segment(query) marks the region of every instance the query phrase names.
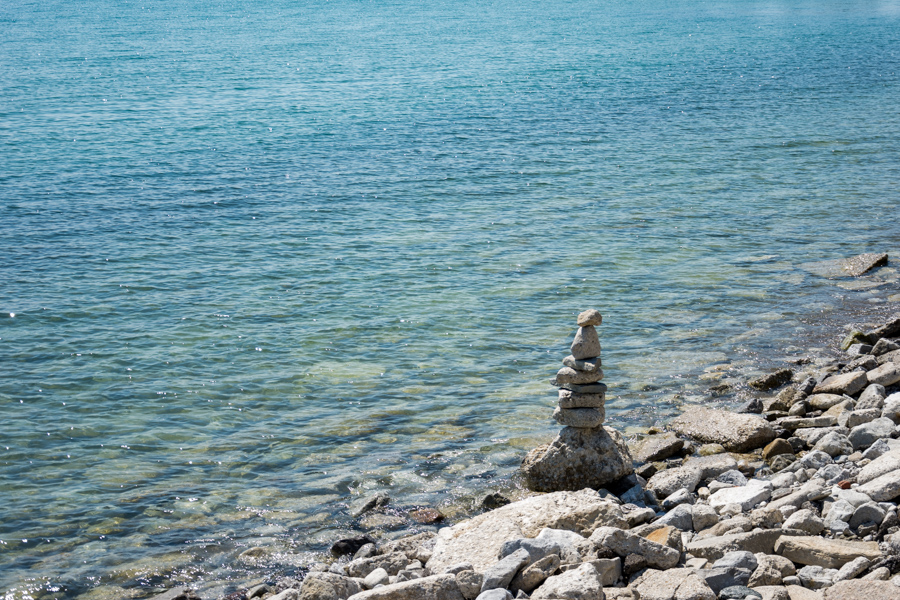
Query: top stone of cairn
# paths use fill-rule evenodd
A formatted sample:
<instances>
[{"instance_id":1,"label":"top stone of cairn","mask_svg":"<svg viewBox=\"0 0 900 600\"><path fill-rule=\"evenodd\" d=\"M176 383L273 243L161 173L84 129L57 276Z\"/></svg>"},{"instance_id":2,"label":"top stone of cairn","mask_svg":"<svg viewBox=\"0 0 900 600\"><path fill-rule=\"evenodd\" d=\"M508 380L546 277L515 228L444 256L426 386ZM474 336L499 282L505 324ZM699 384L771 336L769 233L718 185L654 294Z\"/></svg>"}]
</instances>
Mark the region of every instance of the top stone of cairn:
<instances>
[{"instance_id":1,"label":"top stone of cairn","mask_svg":"<svg viewBox=\"0 0 900 600\"><path fill-rule=\"evenodd\" d=\"M592 326L597 326L602 324L602 316L600 312L594 309L589 309L578 314L577 319L577 324L579 327Z\"/></svg>"}]
</instances>

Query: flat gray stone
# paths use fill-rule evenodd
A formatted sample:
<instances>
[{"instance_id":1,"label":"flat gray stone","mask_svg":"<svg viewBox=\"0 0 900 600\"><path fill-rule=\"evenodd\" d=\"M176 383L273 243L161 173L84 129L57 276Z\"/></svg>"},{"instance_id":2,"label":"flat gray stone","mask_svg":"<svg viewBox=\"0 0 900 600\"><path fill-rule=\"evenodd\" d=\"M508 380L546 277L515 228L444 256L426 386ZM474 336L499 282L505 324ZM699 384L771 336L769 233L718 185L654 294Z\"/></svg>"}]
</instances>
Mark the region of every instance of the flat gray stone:
<instances>
[{"instance_id":1,"label":"flat gray stone","mask_svg":"<svg viewBox=\"0 0 900 600\"><path fill-rule=\"evenodd\" d=\"M723 557L726 553L739 550L743 550L756 553L772 554L776 541L781 537L785 537L780 530L760 530L741 533L728 534L691 542L685 547L685 552L713 561Z\"/></svg>"},{"instance_id":2,"label":"flat gray stone","mask_svg":"<svg viewBox=\"0 0 900 600\"><path fill-rule=\"evenodd\" d=\"M553 575L559 568L561 563L560 557L555 554L551 554L527 566L515 575L509 587L514 594L520 591L530 594L549 577Z\"/></svg>"},{"instance_id":3,"label":"flat gray stone","mask_svg":"<svg viewBox=\"0 0 900 600\"><path fill-rule=\"evenodd\" d=\"M521 548L504 557L501 560L484 571L484 577L481 590L481 594L489 590L500 588L506 589L518 571L528 563L530 558L528 550Z\"/></svg>"},{"instance_id":4,"label":"flat gray stone","mask_svg":"<svg viewBox=\"0 0 900 600\"><path fill-rule=\"evenodd\" d=\"M563 408L558 406L554 411L553 417L560 425L571 427L585 429L592 429L600 427L603 423L605 419L605 407L593 408Z\"/></svg>"},{"instance_id":5,"label":"flat gray stone","mask_svg":"<svg viewBox=\"0 0 900 600\"><path fill-rule=\"evenodd\" d=\"M744 452L764 446L776 438L776 433L767 421L755 415L737 414L722 410L692 406L669 424L675 432L706 443L719 443L729 451Z\"/></svg>"},{"instance_id":6,"label":"flat gray stone","mask_svg":"<svg viewBox=\"0 0 900 600\"><path fill-rule=\"evenodd\" d=\"M581 408L603 408L605 405L605 393L591 394L585 394L575 393L566 389L559 389L558 402L559 407L564 409Z\"/></svg>"},{"instance_id":7,"label":"flat gray stone","mask_svg":"<svg viewBox=\"0 0 900 600\"><path fill-rule=\"evenodd\" d=\"M647 487L655 492L658 497L666 497L681 489L685 489L693 493L702 478L702 469L692 466L682 466L661 471L653 475L648 482Z\"/></svg>"},{"instance_id":8,"label":"flat gray stone","mask_svg":"<svg viewBox=\"0 0 900 600\"><path fill-rule=\"evenodd\" d=\"M555 378L558 383L566 383L580 385L595 383L603 379L604 374L601 368L594 371L581 371L565 366L558 370Z\"/></svg>"},{"instance_id":9,"label":"flat gray stone","mask_svg":"<svg viewBox=\"0 0 900 600\"><path fill-rule=\"evenodd\" d=\"M638 578L632 585L641 600L716 600L716 595L708 585L692 568L678 568L663 571L649 570Z\"/></svg>"},{"instance_id":10,"label":"flat gray stone","mask_svg":"<svg viewBox=\"0 0 900 600\"><path fill-rule=\"evenodd\" d=\"M640 462L651 462L664 460L672 456L681 451L684 446L684 440L675 434L669 432L648 436L628 446L635 461Z\"/></svg>"},{"instance_id":11,"label":"flat gray stone","mask_svg":"<svg viewBox=\"0 0 900 600\"><path fill-rule=\"evenodd\" d=\"M834 375L827 378L816 386L813 391L814 394L832 394L853 396L858 392L864 389L870 383L865 372L852 372Z\"/></svg>"},{"instance_id":12,"label":"flat gray stone","mask_svg":"<svg viewBox=\"0 0 900 600\"><path fill-rule=\"evenodd\" d=\"M900 470L896 470L885 474L857 487L856 491L867 495L877 502L885 502L892 501L900 496Z\"/></svg>"},{"instance_id":13,"label":"flat gray stone","mask_svg":"<svg viewBox=\"0 0 900 600\"><path fill-rule=\"evenodd\" d=\"M871 561L880 559L882 555L877 542L863 542L847 540L839 540L810 536L783 536L776 541L774 548L775 553L787 558L796 564L809 565L838 569L850 561L862 556Z\"/></svg>"},{"instance_id":14,"label":"flat gray stone","mask_svg":"<svg viewBox=\"0 0 900 600\"><path fill-rule=\"evenodd\" d=\"M884 386L889 386L894 384L900 382L900 365L892 362L888 362L866 373L866 376L869 384L876 384Z\"/></svg>"},{"instance_id":15,"label":"flat gray stone","mask_svg":"<svg viewBox=\"0 0 900 600\"><path fill-rule=\"evenodd\" d=\"M860 449L868 447L880 439L889 437L893 431L895 426L892 420L882 417L853 428L848 435L849 440L855 449Z\"/></svg>"},{"instance_id":16,"label":"flat gray stone","mask_svg":"<svg viewBox=\"0 0 900 600\"><path fill-rule=\"evenodd\" d=\"M602 362L600 357L585 359L581 360L575 359L573 355L565 356L562 361L564 365L571 368L579 371L592 372L599 370L601 367Z\"/></svg>"}]
</instances>

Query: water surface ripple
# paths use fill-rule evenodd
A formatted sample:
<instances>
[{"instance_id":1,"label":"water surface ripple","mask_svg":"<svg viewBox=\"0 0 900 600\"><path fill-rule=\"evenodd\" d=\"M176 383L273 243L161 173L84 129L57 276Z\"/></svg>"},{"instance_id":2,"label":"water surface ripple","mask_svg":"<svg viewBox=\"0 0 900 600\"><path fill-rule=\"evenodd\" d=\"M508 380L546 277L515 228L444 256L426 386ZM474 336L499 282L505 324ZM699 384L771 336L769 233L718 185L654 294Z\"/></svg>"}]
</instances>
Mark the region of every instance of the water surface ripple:
<instances>
[{"instance_id":1,"label":"water surface ripple","mask_svg":"<svg viewBox=\"0 0 900 600\"><path fill-rule=\"evenodd\" d=\"M182 581L196 582L209 598L259 577L298 573L339 535L369 528L388 536L410 530L409 523L351 521L346 505L359 495L386 489L399 516L412 506L437 505L451 516L464 513L484 489L516 490L515 469L524 452L553 435L551 377L567 350L577 311L596 306L606 316L601 330L611 423L629 432L665 417L685 402L707 401L718 376L701 373L717 363L739 399L745 376L834 338L833 326L895 306L898 274L891 266L861 283L824 281L797 267L803 263L898 247L900 170L900 2L789 1L781 2L440 1L220 2L9 1L0 4L0 415L0 590L6 598L123 598ZM255 564L236 557L254 545L273 552Z\"/></svg>"}]
</instances>

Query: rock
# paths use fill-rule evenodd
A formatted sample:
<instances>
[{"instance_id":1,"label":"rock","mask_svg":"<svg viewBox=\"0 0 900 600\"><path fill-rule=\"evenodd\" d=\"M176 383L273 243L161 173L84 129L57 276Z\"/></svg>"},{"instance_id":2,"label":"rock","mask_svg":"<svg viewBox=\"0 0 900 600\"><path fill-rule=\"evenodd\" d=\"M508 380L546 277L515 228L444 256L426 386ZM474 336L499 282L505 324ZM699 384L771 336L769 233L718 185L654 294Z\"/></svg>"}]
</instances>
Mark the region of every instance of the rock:
<instances>
[{"instance_id":1,"label":"rock","mask_svg":"<svg viewBox=\"0 0 900 600\"><path fill-rule=\"evenodd\" d=\"M537 588L531 596L532 600L603 600L604 596L600 575L591 563L585 563L575 569L548 578L541 586Z\"/></svg>"},{"instance_id":2,"label":"rock","mask_svg":"<svg viewBox=\"0 0 900 600\"><path fill-rule=\"evenodd\" d=\"M528 550L520 548L511 554L504 557L495 564L485 570L481 592L498 588L507 588L518 571L530 562L530 558Z\"/></svg>"},{"instance_id":3,"label":"rock","mask_svg":"<svg viewBox=\"0 0 900 600\"><path fill-rule=\"evenodd\" d=\"M354 518L358 518L369 511L389 505L390 500L389 494L384 493L377 493L352 502L349 508L350 516Z\"/></svg>"},{"instance_id":4,"label":"rock","mask_svg":"<svg viewBox=\"0 0 900 600\"><path fill-rule=\"evenodd\" d=\"M794 453L793 448L787 440L780 438L776 438L764 447L762 453L762 458L767 462L777 455L793 455Z\"/></svg>"},{"instance_id":5,"label":"rock","mask_svg":"<svg viewBox=\"0 0 900 600\"><path fill-rule=\"evenodd\" d=\"M762 586L751 586L751 590L758 592L761 596L761 600L792 600L786 587L779 585L768 585Z\"/></svg>"},{"instance_id":6,"label":"rock","mask_svg":"<svg viewBox=\"0 0 900 600\"><path fill-rule=\"evenodd\" d=\"M896 424L900 424L900 393L894 393L886 398L882 411L882 418L886 418L889 419Z\"/></svg>"},{"instance_id":7,"label":"rock","mask_svg":"<svg viewBox=\"0 0 900 600\"><path fill-rule=\"evenodd\" d=\"M836 569L825 568L817 565L810 565L802 568L796 573L803 586L809 589L821 589L832 585L834 576L838 573Z\"/></svg>"},{"instance_id":8,"label":"rock","mask_svg":"<svg viewBox=\"0 0 900 600\"><path fill-rule=\"evenodd\" d=\"M691 505L685 504L677 506L647 527L655 527L671 526L682 531L690 531L693 527L693 509Z\"/></svg>"},{"instance_id":9,"label":"rock","mask_svg":"<svg viewBox=\"0 0 900 600\"><path fill-rule=\"evenodd\" d=\"M844 580L853 579L864 572L871 564L870 560L864 557L860 556L843 565L833 579L834 582L839 582Z\"/></svg>"},{"instance_id":10,"label":"rock","mask_svg":"<svg viewBox=\"0 0 900 600\"><path fill-rule=\"evenodd\" d=\"M498 552L505 540L536 536L545 528L570 530L583 535L590 535L597 527L604 526L623 527L627 526L620 507L614 502L603 498L594 490L585 489L575 492L557 492L533 497L498 508L439 531L434 549L427 566L433 572L440 572L445 568L463 562L470 562L476 571L483 572L497 561Z\"/></svg>"},{"instance_id":11,"label":"rock","mask_svg":"<svg viewBox=\"0 0 900 600\"><path fill-rule=\"evenodd\" d=\"M378 553L383 554L391 554L397 552L403 552L412 560L417 559L419 553L422 548L432 548L437 535L432 532L424 532L422 533L404 537L395 540L384 542L379 548Z\"/></svg>"},{"instance_id":12,"label":"rock","mask_svg":"<svg viewBox=\"0 0 900 600\"><path fill-rule=\"evenodd\" d=\"M421 524L431 524L443 521L445 517L439 510L432 508L424 508L410 511L408 515L411 520Z\"/></svg>"},{"instance_id":13,"label":"rock","mask_svg":"<svg viewBox=\"0 0 900 600\"><path fill-rule=\"evenodd\" d=\"M764 446L777 437L774 430L765 420L754 415L736 414L721 410L695 406L688 408L685 412L670 423L670 427L676 432L704 442L722 444L728 451L743 452Z\"/></svg>"},{"instance_id":14,"label":"rock","mask_svg":"<svg viewBox=\"0 0 900 600\"><path fill-rule=\"evenodd\" d=\"M549 577L553 575L560 567L560 556L551 554L529 565L516 574L511 583L510 588L512 592L516 593L520 590L530 594Z\"/></svg>"},{"instance_id":15,"label":"rock","mask_svg":"<svg viewBox=\"0 0 900 600\"><path fill-rule=\"evenodd\" d=\"M789 369L783 368L775 371L752 380L747 383L752 387L761 391L766 391L780 387L791 381L794 372Z\"/></svg>"},{"instance_id":16,"label":"rock","mask_svg":"<svg viewBox=\"0 0 900 600\"><path fill-rule=\"evenodd\" d=\"M328 572L311 572L304 579L300 589L300 600L343 600L363 591L359 580Z\"/></svg>"},{"instance_id":17,"label":"rock","mask_svg":"<svg viewBox=\"0 0 900 600\"><path fill-rule=\"evenodd\" d=\"M591 394L575 393L569 390L563 389L559 389L558 402L559 408L565 409L582 408L603 408L605 405L605 394Z\"/></svg>"},{"instance_id":18,"label":"rock","mask_svg":"<svg viewBox=\"0 0 900 600\"><path fill-rule=\"evenodd\" d=\"M177 586L159 594L152 596L152 600L199 600L199 596L191 589L185 586Z\"/></svg>"},{"instance_id":19,"label":"rock","mask_svg":"<svg viewBox=\"0 0 900 600\"><path fill-rule=\"evenodd\" d=\"M493 509L505 506L511 503L512 501L498 492L491 492L482 497L478 504L481 508L488 509Z\"/></svg>"},{"instance_id":20,"label":"rock","mask_svg":"<svg viewBox=\"0 0 900 600\"><path fill-rule=\"evenodd\" d=\"M521 538L505 542L501 547L497 557L501 560L523 548L528 554L528 565L542 559L547 556L554 554L559 556L562 552L560 543L550 537L538 538ZM571 541L568 545L572 546Z\"/></svg>"},{"instance_id":21,"label":"rock","mask_svg":"<svg viewBox=\"0 0 900 600\"><path fill-rule=\"evenodd\" d=\"M796 569L791 561L781 556L760 553L756 555L758 566L753 572L747 586L754 587L765 585L778 585L782 583L784 577L795 575Z\"/></svg>"},{"instance_id":22,"label":"rock","mask_svg":"<svg viewBox=\"0 0 900 600\"><path fill-rule=\"evenodd\" d=\"M849 357L870 354L873 348L873 346L869 344L856 343L851 345L846 351Z\"/></svg>"},{"instance_id":23,"label":"rock","mask_svg":"<svg viewBox=\"0 0 900 600\"><path fill-rule=\"evenodd\" d=\"M685 549L687 553L713 561L722 557L728 552L740 550L744 550L755 553L773 554L773 550L776 542L780 537L785 537L780 530L760 530L741 533L736 533L706 538L689 543Z\"/></svg>"},{"instance_id":24,"label":"rock","mask_svg":"<svg viewBox=\"0 0 900 600\"><path fill-rule=\"evenodd\" d=\"M579 327L594 326L598 326L602 324L602 316L600 312L594 309L588 309L578 314L576 322Z\"/></svg>"},{"instance_id":25,"label":"rock","mask_svg":"<svg viewBox=\"0 0 900 600\"><path fill-rule=\"evenodd\" d=\"M857 480L860 484L864 484L890 472L900 469L900 449L893 450L883 454L861 469L857 476Z\"/></svg>"},{"instance_id":26,"label":"rock","mask_svg":"<svg viewBox=\"0 0 900 600\"><path fill-rule=\"evenodd\" d=\"M689 468L700 469L701 479L713 479L727 471L737 468L738 463L731 455L725 454L710 456L688 458L682 466Z\"/></svg>"},{"instance_id":27,"label":"rock","mask_svg":"<svg viewBox=\"0 0 900 600\"><path fill-rule=\"evenodd\" d=\"M881 410L876 408L861 410L847 410L838 415L838 425L846 428L851 429L859 425L873 421L881 416Z\"/></svg>"},{"instance_id":28,"label":"rock","mask_svg":"<svg viewBox=\"0 0 900 600\"><path fill-rule=\"evenodd\" d=\"M776 553L789 559L796 564L819 566L827 568L839 568L848 562L858 557L862 556L870 560L876 560L882 558L877 542L858 542L846 540L834 540L817 537L793 536L783 536L777 540L774 549Z\"/></svg>"},{"instance_id":29,"label":"rock","mask_svg":"<svg viewBox=\"0 0 900 600\"><path fill-rule=\"evenodd\" d=\"M463 596L467 600L474 600L480 593L483 582L483 575L473 570L469 569L455 573L455 580Z\"/></svg>"},{"instance_id":30,"label":"rock","mask_svg":"<svg viewBox=\"0 0 900 600\"><path fill-rule=\"evenodd\" d=\"M736 413L760 414L764 411L762 400L758 398L753 398L738 406L735 410Z\"/></svg>"},{"instance_id":31,"label":"rock","mask_svg":"<svg viewBox=\"0 0 900 600\"><path fill-rule=\"evenodd\" d=\"M859 486L856 491L867 495L877 502L885 502L894 500L900 496L900 470L896 470L880 476Z\"/></svg>"},{"instance_id":32,"label":"rock","mask_svg":"<svg viewBox=\"0 0 900 600\"><path fill-rule=\"evenodd\" d=\"M655 492L658 497L666 497L681 489L685 489L690 492L694 491L701 480L702 476L701 469L694 467L683 466L658 472L648 481L647 487Z\"/></svg>"},{"instance_id":33,"label":"rock","mask_svg":"<svg viewBox=\"0 0 900 600\"><path fill-rule=\"evenodd\" d=\"M746 486L727 488L718 491L711 495L708 500L710 506L715 509L730 504L736 504L740 505L742 511L749 511L760 503L768 500L771 496L772 486L770 482L753 479Z\"/></svg>"},{"instance_id":34,"label":"rock","mask_svg":"<svg viewBox=\"0 0 900 600\"><path fill-rule=\"evenodd\" d=\"M734 486L743 486L748 484L748 480L746 476L737 469L733 469L723 473L716 477L715 481Z\"/></svg>"},{"instance_id":35,"label":"rock","mask_svg":"<svg viewBox=\"0 0 900 600\"><path fill-rule=\"evenodd\" d=\"M856 403L855 408L861 410L872 408L882 409L884 405L884 400L887 395L884 386L877 384L871 384L862 392Z\"/></svg>"},{"instance_id":36,"label":"rock","mask_svg":"<svg viewBox=\"0 0 900 600\"><path fill-rule=\"evenodd\" d=\"M712 566L713 568L736 569L745 569L752 572L758 567L758 561L756 557L753 553L745 551L734 551L726 553L722 558L715 561Z\"/></svg>"},{"instance_id":37,"label":"rock","mask_svg":"<svg viewBox=\"0 0 900 600\"><path fill-rule=\"evenodd\" d=\"M848 580L839 582L824 591L824 600L898 600L900 596L899 588L895 586L889 581Z\"/></svg>"},{"instance_id":38,"label":"rock","mask_svg":"<svg viewBox=\"0 0 900 600\"><path fill-rule=\"evenodd\" d=\"M618 580L622 577L623 570L622 559L617 557L610 559L598 559L590 561L590 564L594 566L600 576L601 582L604 588L615 585Z\"/></svg>"},{"instance_id":39,"label":"rock","mask_svg":"<svg viewBox=\"0 0 900 600\"><path fill-rule=\"evenodd\" d=\"M606 600L639 600L636 591L629 587L624 588L609 588L604 590Z\"/></svg>"},{"instance_id":40,"label":"rock","mask_svg":"<svg viewBox=\"0 0 900 600\"><path fill-rule=\"evenodd\" d=\"M597 408L575 408L569 409L558 407L554 410L553 417L558 423L564 426L586 429L590 429L600 427L605 419L605 410L603 407Z\"/></svg>"},{"instance_id":41,"label":"rock","mask_svg":"<svg viewBox=\"0 0 900 600\"><path fill-rule=\"evenodd\" d=\"M581 360L598 357L601 353L601 347L598 335L594 326L579 327L570 348L572 357L577 360Z\"/></svg>"},{"instance_id":42,"label":"rock","mask_svg":"<svg viewBox=\"0 0 900 600\"><path fill-rule=\"evenodd\" d=\"M390 575L395 575L409 563L409 559L404 552L395 552L395 553L354 560L346 565L347 574L353 577L360 578L364 578L378 568L382 568Z\"/></svg>"},{"instance_id":43,"label":"rock","mask_svg":"<svg viewBox=\"0 0 900 600\"><path fill-rule=\"evenodd\" d=\"M513 595L507 590L503 588L495 588L481 593L477 596L476 600L513 600Z\"/></svg>"},{"instance_id":44,"label":"rock","mask_svg":"<svg viewBox=\"0 0 900 600\"><path fill-rule=\"evenodd\" d=\"M854 449L859 449L866 448L880 439L888 437L892 434L895 426L892 420L885 418L879 418L867 423L863 424L853 428L849 433L848 437Z\"/></svg>"},{"instance_id":45,"label":"rock","mask_svg":"<svg viewBox=\"0 0 900 600\"><path fill-rule=\"evenodd\" d=\"M276 594L269 596L267 600L296 600L299 598L299 594L298 590L292 588L288 588Z\"/></svg>"},{"instance_id":46,"label":"rock","mask_svg":"<svg viewBox=\"0 0 900 600\"><path fill-rule=\"evenodd\" d=\"M836 432L830 432L820 439L812 449L821 451L832 457L843 455L850 455L853 451L853 447L847 436L842 435Z\"/></svg>"},{"instance_id":47,"label":"rock","mask_svg":"<svg viewBox=\"0 0 900 600\"><path fill-rule=\"evenodd\" d=\"M832 376L827 378L816 386L813 391L815 395L823 393L853 396L858 392L864 389L869 383L865 372L851 372Z\"/></svg>"},{"instance_id":48,"label":"rock","mask_svg":"<svg viewBox=\"0 0 900 600\"><path fill-rule=\"evenodd\" d=\"M750 578L751 572L745 569L729 569L712 567L714 568L703 569L697 570L697 575L703 579L714 593L718 594L721 599L720 591L730 587L746 585Z\"/></svg>"},{"instance_id":49,"label":"rock","mask_svg":"<svg viewBox=\"0 0 900 600\"><path fill-rule=\"evenodd\" d=\"M818 417L789 417L779 421L779 426L789 431L810 428L818 428L831 427L837 425L837 417L833 415L823 415Z\"/></svg>"},{"instance_id":50,"label":"rock","mask_svg":"<svg viewBox=\"0 0 900 600\"><path fill-rule=\"evenodd\" d=\"M874 502L867 502L857 507L848 522L851 529L856 530L862 525L873 524L876 526L880 525L886 514L886 510Z\"/></svg>"},{"instance_id":51,"label":"rock","mask_svg":"<svg viewBox=\"0 0 900 600\"><path fill-rule=\"evenodd\" d=\"M528 453L523 461L521 469L527 488L536 491L579 490L586 488L600 488L633 472L633 461L621 434L612 428L584 429L565 427L551 444L539 447Z\"/></svg>"},{"instance_id":52,"label":"rock","mask_svg":"<svg viewBox=\"0 0 900 600\"><path fill-rule=\"evenodd\" d=\"M862 458L872 461L886 454L890 451L890 445L883 439L881 439L872 444L869 448L862 452Z\"/></svg>"},{"instance_id":53,"label":"rock","mask_svg":"<svg viewBox=\"0 0 900 600\"><path fill-rule=\"evenodd\" d=\"M692 494L685 489L680 489L664 499L660 504L663 510L668 511L681 504L694 504L694 499Z\"/></svg>"},{"instance_id":54,"label":"rock","mask_svg":"<svg viewBox=\"0 0 900 600\"><path fill-rule=\"evenodd\" d=\"M694 504L692 512L692 523L694 531L702 531L718 523L718 516L713 508L706 504Z\"/></svg>"},{"instance_id":55,"label":"rock","mask_svg":"<svg viewBox=\"0 0 900 600\"><path fill-rule=\"evenodd\" d=\"M782 527L787 530L793 530L802 531L810 535L818 535L825 529L824 521L816 515L813 511L806 509L802 509L797 511L787 518Z\"/></svg>"},{"instance_id":56,"label":"rock","mask_svg":"<svg viewBox=\"0 0 900 600\"><path fill-rule=\"evenodd\" d=\"M555 378L549 381L553 385L573 392L577 394L598 394L605 395L608 390L607 385L601 382L589 384L581 385L557 382Z\"/></svg>"},{"instance_id":57,"label":"rock","mask_svg":"<svg viewBox=\"0 0 900 600\"><path fill-rule=\"evenodd\" d=\"M838 394L828 394L815 394L807 398L806 401L813 410L827 410L845 400L848 397Z\"/></svg>"},{"instance_id":58,"label":"rock","mask_svg":"<svg viewBox=\"0 0 900 600\"><path fill-rule=\"evenodd\" d=\"M888 581L891 577L891 573L889 567L879 567L874 569L860 579L870 581Z\"/></svg>"},{"instance_id":59,"label":"rock","mask_svg":"<svg viewBox=\"0 0 900 600\"><path fill-rule=\"evenodd\" d=\"M596 547L609 549L620 557L625 557L630 554L637 554L644 557L650 567L665 569L674 567L678 562L680 555L678 551L632 534L624 530L612 527L600 527L593 533L589 539Z\"/></svg>"},{"instance_id":60,"label":"rock","mask_svg":"<svg viewBox=\"0 0 900 600\"><path fill-rule=\"evenodd\" d=\"M894 384L900 382L900 365L890 362L882 365L866 373L869 384L876 384L884 386L889 386Z\"/></svg>"},{"instance_id":61,"label":"rock","mask_svg":"<svg viewBox=\"0 0 900 600\"><path fill-rule=\"evenodd\" d=\"M680 553L683 549L681 535L682 531L672 526L664 526L648 534L641 536L650 541L676 550Z\"/></svg>"},{"instance_id":62,"label":"rock","mask_svg":"<svg viewBox=\"0 0 900 600\"><path fill-rule=\"evenodd\" d=\"M337 541L331 546L330 551L333 556L338 557L349 555L355 555L364 545L376 543L374 539L367 535L363 535L352 538L345 538Z\"/></svg>"},{"instance_id":63,"label":"rock","mask_svg":"<svg viewBox=\"0 0 900 600\"><path fill-rule=\"evenodd\" d=\"M364 585L366 589L371 589L379 585L385 585L389 583L389 574L384 568L377 568L368 574L364 579Z\"/></svg>"},{"instance_id":64,"label":"rock","mask_svg":"<svg viewBox=\"0 0 900 600\"><path fill-rule=\"evenodd\" d=\"M551 542L559 547L559 556L563 562L581 562L581 557L577 549L578 545L586 542L586 538L573 531L558 529L544 528L539 533L534 541L542 541Z\"/></svg>"},{"instance_id":65,"label":"rock","mask_svg":"<svg viewBox=\"0 0 900 600\"><path fill-rule=\"evenodd\" d=\"M362 546L353 556L353 560L364 558L368 558L374 556L378 554L376 547L374 543L369 543Z\"/></svg>"},{"instance_id":66,"label":"rock","mask_svg":"<svg viewBox=\"0 0 900 600\"><path fill-rule=\"evenodd\" d=\"M742 585L735 585L721 590L718 596L719 600L758 600L762 598L762 594Z\"/></svg>"},{"instance_id":67,"label":"rock","mask_svg":"<svg viewBox=\"0 0 900 600\"><path fill-rule=\"evenodd\" d=\"M597 371L602 365L600 357L590 358L582 360L575 359L573 355L567 355L562 361L564 365L571 368L579 371L592 372Z\"/></svg>"},{"instance_id":68,"label":"rock","mask_svg":"<svg viewBox=\"0 0 900 600\"><path fill-rule=\"evenodd\" d=\"M664 460L680 452L684 446L684 440L673 433L668 432L649 436L629 446L633 459L638 462L651 462Z\"/></svg>"},{"instance_id":69,"label":"rock","mask_svg":"<svg viewBox=\"0 0 900 600\"><path fill-rule=\"evenodd\" d=\"M630 577L636 573L639 573L647 568L647 562L645 558L638 554L630 554L623 560L623 572L626 577Z\"/></svg>"},{"instance_id":70,"label":"rock","mask_svg":"<svg viewBox=\"0 0 900 600\"><path fill-rule=\"evenodd\" d=\"M880 338L869 353L875 356L880 356L893 351L900 350L900 345L886 338Z\"/></svg>"},{"instance_id":71,"label":"rock","mask_svg":"<svg viewBox=\"0 0 900 600\"><path fill-rule=\"evenodd\" d=\"M900 315L895 315L890 321L872 331L871 334L875 339L900 337Z\"/></svg>"},{"instance_id":72,"label":"rock","mask_svg":"<svg viewBox=\"0 0 900 600\"><path fill-rule=\"evenodd\" d=\"M597 382L603 379L604 374L601 368L594 371L580 371L564 366L558 370L555 378L558 383L569 383L579 385L584 385Z\"/></svg>"},{"instance_id":73,"label":"rock","mask_svg":"<svg viewBox=\"0 0 900 600\"><path fill-rule=\"evenodd\" d=\"M846 277L857 277L879 266L887 265L888 255L884 253L867 253L844 259L831 260L802 264L801 268L821 277L832 279Z\"/></svg>"},{"instance_id":74,"label":"rock","mask_svg":"<svg viewBox=\"0 0 900 600\"><path fill-rule=\"evenodd\" d=\"M633 585L641 600L716 600L716 595L703 580L691 569L681 568L663 571L649 570L640 577Z\"/></svg>"}]
</instances>

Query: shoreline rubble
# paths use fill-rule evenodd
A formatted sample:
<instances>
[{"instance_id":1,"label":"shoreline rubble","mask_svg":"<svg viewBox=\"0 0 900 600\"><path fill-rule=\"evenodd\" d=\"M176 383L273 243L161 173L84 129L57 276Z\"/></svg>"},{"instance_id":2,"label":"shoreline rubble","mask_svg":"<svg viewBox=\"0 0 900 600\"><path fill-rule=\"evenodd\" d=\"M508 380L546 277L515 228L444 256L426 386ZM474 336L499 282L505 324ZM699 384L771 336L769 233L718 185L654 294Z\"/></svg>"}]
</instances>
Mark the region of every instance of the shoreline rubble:
<instances>
[{"instance_id":1,"label":"shoreline rubble","mask_svg":"<svg viewBox=\"0 0 900 600\"><path fill-rule=\"evenodd\" d=\"M841 343L846 356L829 363L810 364L786 377L783 369L754 387L773 395L745 404L739 412L695 406L626 448L635 470L601 487L553 491L496 507L442 529L382 543L369 539L343 545L348 554L331 564L316 564L303 580L289 578L228 595L229 600L503 600L532 598L536 600L900 600L900 343L900 315L869 332L854 331ZM580 371L597 368L573 355L564 368Z\"/></svg>"}]
</instances>

